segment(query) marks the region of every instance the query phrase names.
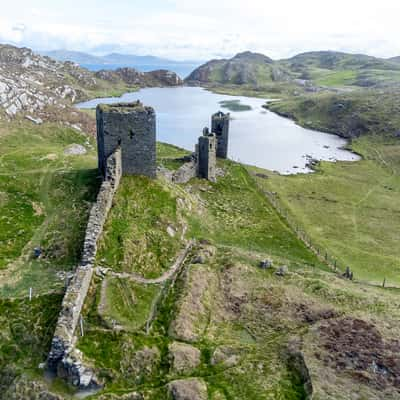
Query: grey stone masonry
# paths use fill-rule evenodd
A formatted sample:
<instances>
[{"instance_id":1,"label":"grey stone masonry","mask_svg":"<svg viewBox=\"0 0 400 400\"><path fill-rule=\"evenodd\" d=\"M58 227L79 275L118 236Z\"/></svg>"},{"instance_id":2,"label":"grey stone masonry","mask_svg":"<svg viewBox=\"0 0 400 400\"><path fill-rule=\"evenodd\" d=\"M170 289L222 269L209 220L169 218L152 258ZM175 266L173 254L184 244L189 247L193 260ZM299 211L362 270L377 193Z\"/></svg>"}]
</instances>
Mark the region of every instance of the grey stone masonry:
<instances>
[{"instance_id":1,"label":"grey stone masonry","mask_svg":"<svg viewBox=\"0 0 400 400\"><path fill-rule=\"evenodd\" d=\"M94 262L97 250L97 242L102 232L109 211L112 205L113 197L118 187L121 176L122 168L121 149L117 148L108 158L105 167L105 176L96 200L91 209L84 239L82 259L73 277L68 286L65 293L47 361L48 368L60 377L64 378L74 385L83 388L97 385L97 380L92 370L83 365L80 351L75 348L76 339L75 332L77 328L82 308L92 279Z\"/></svg>"},{"instance_id":2,"label":"grey stone masonry","mask_svg":"<svg viewBox=\"0 0 400 400\"><path fill-rule=\"evenodd\" d=\"M216 138L214 134L209 132L208 128L203 129L203 136L199 137L198 145L196 147L197 171L198 177L207 179L214 182L216 181Z\"/></svg>"},{"instance_id":3,"label":"grey stone masonry","mask_svg":"<svg viewBox=\"0 0 400 400\"><path fill-rule=\"evenodd\" d=\"M97 106L96 114L97 126L98 160L99 168L104 176L107 158L115 151L117 147L121 147L122 161L122 175L142 175L152 177L156 177L156 116L154 108L144 106L138 101L133 103L102 104Z\"/></svg>"},{"instance_id":4,"label":"grey stone masonry","mask_svg":"<svg viewBox=\"0 0 400 400\"><path fill-rule=\"evenodd\" d=\"M212 126L211 131L216 134L217 142L217 150L216 155L220 158L226 159L228 154L229 130L230 113L225 114L220 111L212 115Z\"/></svg>"}]
</instances>

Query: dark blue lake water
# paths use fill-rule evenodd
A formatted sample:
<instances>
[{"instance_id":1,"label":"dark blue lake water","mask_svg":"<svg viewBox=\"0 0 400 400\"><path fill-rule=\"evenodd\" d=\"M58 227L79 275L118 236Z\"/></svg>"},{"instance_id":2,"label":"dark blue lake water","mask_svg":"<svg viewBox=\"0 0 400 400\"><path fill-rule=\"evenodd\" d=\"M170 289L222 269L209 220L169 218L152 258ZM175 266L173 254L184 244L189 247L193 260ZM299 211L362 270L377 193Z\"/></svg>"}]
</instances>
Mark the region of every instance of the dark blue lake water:
<instances>
[{"instance_id":1,"label":"dark blue lake water","mask_svg":"<svg viewBox=\"0 0 400 400\"><path fill-rule=\"evenodd\" d=\"M237 101L241 104L251 106L248 111L231 111L229 154L230 158L247 164L254 165L287 174L310 171L306 166L308 156L321 160L333 161L340 160L354 161L360 159L357 155L341 148L346 145L346 140L334 135L306 129L297 125L292 121L266 110L262 107L267 99L252 98L240 96L231 96L216 94L199 87L180 87L176 88L151 88L125 94L119 98L110 98L96 99L76 105L81 108L92 108L101 103L108 103L139 100L155 109L157 114L157 140L173 144L194 151L194 146L204 127L210 125L211 115L220 109L226 112L229 111L221 107L221 101Z\"/></svg>"}]
</instances>

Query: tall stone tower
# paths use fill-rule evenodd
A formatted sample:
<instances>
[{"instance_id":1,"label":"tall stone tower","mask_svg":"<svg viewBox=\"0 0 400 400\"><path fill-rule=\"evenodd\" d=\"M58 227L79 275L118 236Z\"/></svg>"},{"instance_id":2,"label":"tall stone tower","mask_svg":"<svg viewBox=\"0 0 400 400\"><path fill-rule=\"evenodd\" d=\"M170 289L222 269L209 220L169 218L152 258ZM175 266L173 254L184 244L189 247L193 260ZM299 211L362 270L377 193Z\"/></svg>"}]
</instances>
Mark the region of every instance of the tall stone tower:
<instances>
[{"instance_id":1,"label":"tall stone tower","mask_svg":"<svg viewBox=\"0 0 400 400\"><path fill-rule=\"evenodd\" d=\"M144 106L139 101L132 103L102 104L97 106L96 112L97 126L98 162L99 169L104 177L107 158L119 147L121 148L122 168L122 175L143 175L151 177L156 177L156 115L153 108Z\"/></svg>"},{"instance_id":2,"label":"tall stone tower","mask_svg":"<svg viewBox=\"0 0 400 400\"><path fill-rule=\"evenodd\" d=\"M196 147L197 159L198 177L207 179L214 182L216 181L216 138L214 134L209 132L208 128L203 129L203 135L199 137L198 145Z\"/></svg>"},{"instance_id":3,"label":"tall stone tower","mask_svg":"<svg viewBox=\"0 0 400 400\"><path fill-rule=\"evenodd\" d=\"M212 127L211 131L216 134L217 142L217 151L216 153L217 157L225 159L227 158L228 150L229 128L230 113L225 114L220 111L212 115Z\"/></svg>"}]
</instances>

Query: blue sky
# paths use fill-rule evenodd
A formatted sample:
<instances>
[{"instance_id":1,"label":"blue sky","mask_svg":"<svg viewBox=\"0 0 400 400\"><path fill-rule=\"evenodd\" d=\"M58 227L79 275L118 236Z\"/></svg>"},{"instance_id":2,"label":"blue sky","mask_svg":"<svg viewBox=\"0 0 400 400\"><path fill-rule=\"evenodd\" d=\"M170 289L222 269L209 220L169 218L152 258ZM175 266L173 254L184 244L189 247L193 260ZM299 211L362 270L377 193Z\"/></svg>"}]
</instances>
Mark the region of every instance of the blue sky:
<instances>
[{"instance_id":1,"label":"blue sky","mask_svg":"<svg viewBox=\"0 0 400 400\"><path fill-rule=\"evenodd\" d=\"M325 49L364 53L385 57L400 55L400 26L398 22L400 0L301 0L228 0L140 0L11 0L1 6L0 23L0 41L42 50L48 50L64 48L95 53L103 53L115 51L142 55L149 54L170 58L200 60L230 56L240 51L249 50L261 52L273 58L284 58L304 51Z\"/></svg>"}]
</instances>

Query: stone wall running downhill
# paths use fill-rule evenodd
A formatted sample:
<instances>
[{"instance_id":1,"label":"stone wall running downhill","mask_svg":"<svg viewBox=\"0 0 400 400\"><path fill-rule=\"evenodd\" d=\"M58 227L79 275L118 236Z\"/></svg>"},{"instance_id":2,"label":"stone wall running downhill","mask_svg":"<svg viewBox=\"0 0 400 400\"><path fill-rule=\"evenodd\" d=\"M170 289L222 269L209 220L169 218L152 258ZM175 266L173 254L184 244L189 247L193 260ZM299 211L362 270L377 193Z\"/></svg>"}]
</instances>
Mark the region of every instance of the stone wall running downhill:
<instances>
[{"instance_id":1,"label":"stone wall running downhill","mask_svg":"<svg viewBox=\"0 0 400 400\"><path fill-rule=\"evenodd\" d=\"M47 362L48 368L59 376L66 379L75 386L84 388L97 385L96 377L91 369L83 365L80 351L75 348L76 339L75 332L79 323L79 318L91 281L97 249L97 242L102 233L104 224L108 213L112 205L113 197L119 185L122 171L121 149L119 148L107 158L105 177L99 190L98 196L90 212L83 247L82 259L73 277L68 286L63 300L50 351Z\"/></svg>"}]
</instances>

